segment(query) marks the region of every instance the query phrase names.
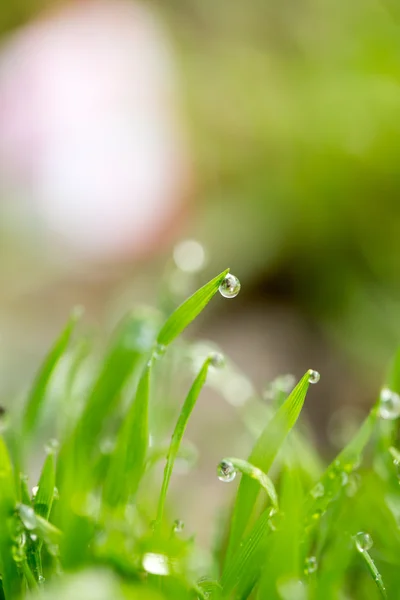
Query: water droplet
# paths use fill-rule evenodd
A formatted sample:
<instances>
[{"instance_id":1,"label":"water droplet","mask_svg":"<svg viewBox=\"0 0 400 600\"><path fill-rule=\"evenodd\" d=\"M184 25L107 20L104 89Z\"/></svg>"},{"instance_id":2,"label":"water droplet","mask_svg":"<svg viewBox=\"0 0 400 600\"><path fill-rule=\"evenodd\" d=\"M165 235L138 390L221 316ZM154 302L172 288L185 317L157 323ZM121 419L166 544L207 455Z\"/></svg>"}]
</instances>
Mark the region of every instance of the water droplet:
<instances>
[{"instance_id":1,"label":"water droplet","mask_svg":"<svg viewBox=\"0 0 400 600\"><path fill-rule=\"evenodd\" d=\"M156 344L152 354L153 358L157 360L162 358L164 355L166 351L166 346L162 344Z\"/></svg>"},{"instance_id":2,"label":"water droplet","mask_svg":"<svg viewBox=\"0 0 400 600\"><path fill-rule=\"evenodd\" d=\"M26 529L31 530L35 529L37 525L37 521L35 513L33 508L23 504L19 504L19 514L22 522Z\"/></svg>"},{"instance_id":3,"label":"water droplet","mask_svg":"<svg viewBox=\"0 0 400 600\"><path fill-rule=\"evenodd\" d=\"M349 474L348 480L346 488L346 495L350 497L354 497L357 492L359 488L361 480L361 476L357 473L353 473Z\"/></svg>"},{"instance_id":4,"label":"water droplet","mask_svg":"<svg viewBox=\"0 0 400 600\"><path fill-rule=\"evenodd\" d=\"M45 582L45 578L41 575L39 575L38 580L39 585L43 585Z\"/></svg>"},{"instance_id":5,"label":"water droplet","mask_svg":"<svg viewBox=\"0 0 400 600\"><path fill-rule=\"evenodd\" d=\"M318 498L324 496L325 490L324 485L320 482L318 482L311 491L311 494L314 498Z\"/></svg>"},{"instance_id":6,"label":"water droplet","mask_svg":"<svg viewBox=\"0 0 400 600\"><path fill-rule=\"evenodd\" d=\"M36 542L38 538L36 534L32 534L31 533L30 538L32 542Z\"/></svg>"},{"instance_id":7,"label":"water droplet","mask_svg":"<svg viewBox=\"0 0 400 600\"><path fill-rule=\"evenodd\" d=\"M311 557L306 558L305 562L304 571L305 574L308 575L313 573L316 572L318 565L317 560L315 556L311 556Z\"/></svg>"},{"instance_id":8,"label":"water droplet","mask_svg":"<svg viewBox=\"0 0 400 600\"><path fill-rule=\"evenodd\" d=\"M354 537L355 543L358 551L361 552L367 551L372 547L373 543L371 536L367 533L362 532L358 532Z\"/></svg>"},{"instance_id":9,"label":"water droplet","mask_svg":"<svg viewBox=\"0 0 400 600\"><path fill-rule=\"evenodd\" d=\"M147 572L152 574L164 576L169 575L170 570L169 568L168 559L165 555L161 554L153 553L146 553L143 557L142 563L143 567Z\"/></svg>"},{"instance_id":10,"label":"water droplet","mask_svg":"<svg viewBox=\"0 0 400 600\"><path fill-rule=\"evenodd\" d=\"M215 368L222 368L225 364L225 358L223 354L216 352L214 352L209 355L210 365Z\"/></svg>"},{"instance_id":11,"label":"water droplet","mask_svg":"<svg viewBox=\"0 0 400 600\"><path fill-rule=\"evenodd\" d=\"M54 454L58 451L59 447L59 442L55 438L51 438L46 444L45 446L45 450L47 454Z\"/></svg>"},{"instance_id":12,"label":"water droplet","mask_svg":"<svg viewBox=\"0 0 400 600\"><path fill-rule=\"evenodd\" d=\"M341 484L342 486L346 486L348 482L348 474L346 472L342 471L340 474L340 478Z\"/></svg>"},{"instance_id":13,"label":"water droplet","mask_svg":"<svg viewBox=\"0 0 400 600\"><path fill-rule=\"evenodd\" d=\"M309 377L308 380L310 384L315 384L319 382L320 378L320 374L318 371L312 370L311 369L307 372L309 373Z\"/></svg>"},{"instance_id":14,"label":"water droplet","mask_svg":"<svg viewBox=\"0 0 400 600\"><path fill-rule=\"evenodd\" d=\"M282 515L277 509L273 508L269 513L269 517L268 524L271 531L277 531L282 518Z\"/></svg>"},{"instance_id":15,"label":"water droplet","mask_svg":"<svg viewBox=\"0 0 400 600\"><path fill-rule=\"evenodd\" d=\"M229 272L221 283L219 287L219 291L223 297L228 298L232 298L236 297L239 293L241 286L239 279Z\"/></svg>"},{"instance_id":16,"label":"water droplet","mask_svg":"<svg viewBox=\"0 0 400 600\"><path fill-rule=\"evenodd\" d=\"M54 487L53 496L53 500L59 500L59 491L57 487Z\"/></svg>"},{"instance_id":17,"label":"water droplet","mask_svg":"<svg viewBox=\"0 0 400 600\"><path fill-rule=\"evenodd\" d=\"M198 241L189 239L182 241L176 245L173 251L173 258L176 265L179 269L187 273L195 273L200 271L204 267L206 260L206 256L204 248Z\"/></svg>"},{"instance_id":18,"label":"water droplet","mask_svg":"<svg viewBox=\"0 0 400 600\"><path fill-rule=\"evenodd\" d=\"M32 498L35 498L37 494L39 488L38 486L34 486L32 489Z\"/></svg>"},{"instance_id":19,"label":"water droplet","mask_svg":"<svg viewBox=\"0 0 400 600\"><path fill-rule=\"evenodd\" d=\"M109 455L113 453L115 446L115 442L112 438L108 437L103 439L100 442L100 452L104 455Z\"/></svg>"},{"instance_id":20,"label":"water droplet","mask_svg":"<svg viewBox=\"0 0 400 600\"><path fill-rule=\"evenodd\" d=\"M381 418L391 420L398 418L400 415L400 397L398 394L387 388L383 388L381 391L380 397L379 414Z\"/></svg>"},{"instance_id":21,"label":"water droplet","mask_svg":"<svg viewBox=\"0 0 400 600\"><path fill-rule=\"evenodd\" d=\"M184 523L182 520L178 519L177 518L174 522L173 527L173 531L176 533L182 533L184 529Z\"/></svg>"},{"instance_id":22,"label":"water droplet","mask_svg":"<svg viewBox=\"0 0 400 600\"><path fill-rule=\"evenodd\" d=\"M236 469L230 461L221 461L217 468L217 472L219 480L225 482L230 482L234 480L236 476Z\"/></svg>"}]
</instances>

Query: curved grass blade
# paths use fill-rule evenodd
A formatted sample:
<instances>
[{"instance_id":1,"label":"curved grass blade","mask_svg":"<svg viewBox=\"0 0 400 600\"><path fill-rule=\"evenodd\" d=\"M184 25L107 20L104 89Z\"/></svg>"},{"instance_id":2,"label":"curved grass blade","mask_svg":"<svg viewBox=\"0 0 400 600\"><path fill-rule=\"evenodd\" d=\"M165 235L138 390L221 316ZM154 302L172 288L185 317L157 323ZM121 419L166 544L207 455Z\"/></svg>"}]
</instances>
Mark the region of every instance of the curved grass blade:
<instances>
[{"instance_id":1,"label":"curved grass blade","mask_svg":"<svg viewBox=\"0 0 400 600\"><path fill-rule=\"evenodd\" d=\"M362 551L358 550L358 552L363 558L372 577L373 578L382 598L385 600L387 599L387 595L386 591L381 574L379 572L372 558L367 550Z\"/></svg>"},{"instance_id":2,"label":"curved grass blade","mask_svg":"<svg viewBox=\"0 0 400 600\"><path fill-rule=\"evenodd\" d=\"M189 419L201 390L206 380L209 366L212 358L208 357L205 361L202 367L192 385L183 405L173 433L165 467L163 481L158 506L156 522L159 526L162 520L167 492L175 461L179 451L180 445L182 439Z\"/></svg>"},{"instance_id":3,"label":"curved grass blade","mask_svg":"<svg viewBox=\"0 0 400 600\"><path fill-rule=\"evenodd\" d=\"M229 272L229 269L227 269L210 281L197 291L177 308L167 320L158 335L157 342L160 346L167 346L198 316L217 292L222 281Z\"/></svg>"},{"instance_id":4,"label":"curved grass blade","mask_svg":"<svg viewBox=\"0 0 400 600\"><path fill-rule=\"evenodd\" d=\"M248 461L263 472L268 472L278 451L301 412L309 385L310 371L307 371L283 404L267 424L257 441L250 455ZM249 523L259 491L259 484L251 478L243 478L240 483L232 517L230 534L225 564L229 564L230 558L237 547Z\"/></svg>"},{"instance_id":5,"label":"curved grass blade","mask_svg":"<svg viewBox=\"0 0 400 600\"><path fill-rule=\"evenodd\" d=\"M103 492L104 501L112 507L125 502L129 496L135 494L144 471L149 439L148 424L148 414L151 360L145 367L138 384L135 398L125 419L124 423L117 439L115 450L111 458L107 477Z\"/></svg>"},{"instance_id":6,"label":"curved grass blade","mask_svg":"<svg viewBox=\"0 0 400 600\"><path fill-rule=\"evenodd\" d=\"M231 463L236 470L249 477L257 481L261 487L265 490L275 510L279 510L277 492L271 479L262 471L247 461L240 459L230 457L228 458L224 458L222 462L226 462Z\"/></svg>"},{"instance_id":7,"label":"curved grass blade","mask_svg":"<svg viewBox=\"0 0 400 600\"><path fill-rule=\"evenodd\" d=\"M0 569L2 577L2 584L4 595L6 600L12 600L19 597L21 590L21 578L15 561L13 560L11 530L13 526L14 515L13 515L17 499L13 469L7 447L2 437L0 437L0 544Z\"/></svg>"},{"instance_id":8,"label":"curved grass blade","mask_svg":"<svg viewBox=\"0 0 400 600\"><path fill-rule=\"evenodd\" d=\"M65 328L47 356L40 370L37 375L28 398L24 411L22 427L24 436L29 436L35 428L39 415L45 400L47 386L54 371L59 361L67 350L74 329L83 312L81 308L76 308L73 312Z\"/></svg>"}]
</instances>

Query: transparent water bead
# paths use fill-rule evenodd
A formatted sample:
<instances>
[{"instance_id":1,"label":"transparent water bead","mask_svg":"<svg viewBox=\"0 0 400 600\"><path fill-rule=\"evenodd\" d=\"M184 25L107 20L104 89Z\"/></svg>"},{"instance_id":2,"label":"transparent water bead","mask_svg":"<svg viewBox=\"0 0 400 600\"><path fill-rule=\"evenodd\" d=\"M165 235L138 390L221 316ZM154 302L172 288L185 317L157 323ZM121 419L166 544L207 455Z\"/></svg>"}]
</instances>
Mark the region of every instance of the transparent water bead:
<instances>
[{"instance_id":1,"label":"transparent water bead","mask_svg":"<svg viewBox=\"0 0 400 600\"><path fill-rule=\"evenodd\" d=\"M221 461L217 468L217 472L219 480L225 482L230 482L234 480L236 476L236 469L230 461Z\"/></svg>"},{"instance_id":2,"label":"transparent water bead","mask_svg":"<svg viewBox=\"0 0 400 600\"><path fill-rule=\"evenodd\" d=\"M162 344L156 344L156 345L153 351L153 355L152 355L154 359L158 360L162 358L166 352L166 346Z\"/></svg>"},{"instance_id":3,"label":"transparent water bead","mask_svg":"<svg viewBox=\"0 0 400 600\"><path fill-rule=\"evenodd\" d=\"M314 384L318 383L320 379L320 374L318 371L310 369L308 372L309 374L309 379L308 377L309 383Z\"/></svg>"},{"instance_id":4,"label":"transparent water bead","mask_svg":"<svg viewBox=\"0 0 400 600\"><path fill-rule=\"evenodd\" d=\"M177 518L174 522L173 527L173 531L176 533L182 533L184 529L184 523L182 520L178 519Z\"/></svg>"},{"instance_id":5,"label":"transparent water bead","mask_svg":"<svg viewBox=\"0 0 400 600\"><path fill-rule=\"evenodd\" d=\"M59 448L59 443L57 439L53 438L52 438L46 443L45 448L45 450L47 454L56 454Z\"/></svg>"},{"instance_id":6,"label":"transparent water bead","mask_svg":"<svg viewBox=\"0 0 400 600\"><path fill-rule=\"evenodd\" d=\"M268 525L270 529L274 532L278 530L282 519L282 515L279 511L274 508L272 508L269 514Z\"/></svg>"},{"instance_id":7,"label":"transparent water bead","mask_svg":"<svg viewBox=\"0 0 400 600\"><path fill-rule=\"evenodd\" d=\"M304 571L305 574L308 575L313 573L317 571L318 565L317 560L315 556L311 556L311 557L306 558L305 562Z\"/></svg>"},{"instance_id":8,"label":"transparent water bead","mask_svg":"<svg viewBox=\"0 0 400 600\"><path fill-rule=\"evenodd\" d=\"M223 297L228 298L233 298L237 296L240 292L241 286L240 282L238 278L232 274L228 273L224 279L221 283L219 287L219 291Z\"/></svg>"},{"instance_id":9,"label":"transparent water bead","mask_svg":"<svg viewBox=\"0 0 400 600\"><path fill-rule=\"evenodd\" d=\"M212 352L209 356L210 361L210 365L215 368L220 368L224 367L225 363L225 359L224 355L218 352Z\"/></svg>"},{"instance_id":10,"label":"transparent water bead","mask_svg":"<svg viewBox=\"0 0 400 600\"><path fill-rule=\"evenodd\" d=\"M22 503L19 507L19 514L22 522L26 529L31 530L35 529L37 525L37 521L35 513L32 507L27 506Z\"/></svg>"},{"instance_id":11,"label":"transparent water bead","mask_svg":"<svg viewBox=\"0 0 400 600\"><path fill-rule=\"evenodd\" d=\"M350 497L351 497L355 496L360 486L361 480L361 476L357 473L352 473L348 475L348 480L346 488L346 495Z\"/></svg>"},{"instance_id":12,"label":"transparent water bead","mask_svg":"<svg viewBox=\"0 0 400 600\"><path fill-rule=\"evenodd\" d=\"M388 388L383 388L381 391L380 397L379 414L381 418L391 420L398 418L400 415L400 396Z\"/></svg>"},{"instance_id":13,"label":"transparent water bead","mask_svg":"<svg viewBox=\"0 0 400 600\"><path fill-rule=\"evenodd\" d=\"M368 533L362 532L358 532L355 536L354 538L357 549L360 552L368 551L373 545L373 541L371 537Z\"/></svg>"},{"instance_id":14,"label":"transparent water bead","mask_svg":"<svg viewBox=\"0 0 400 600\"><path fill-rule=\"evenodd\" d=\"M180 270L189 273L195 273L200 271L204 267L206 260L206 254L203 246L196 240L188 239L190 240L184 240L176 245L173 251L173 258L176 265Z\"/></svg>"},{"instance_id":15,"label":"transparent water bead","mask_svg":"<svg viewBox=\"0 0 400 600\"><path fill-rule=\"evenodd\" d=\"M311 495L315 498L319 498L324 496L325 490L324 485L320 482L318 482L311 491Z\"/></svg>"},{"instance_id":16,"label":"transparent water bead","mask_svg":"<svg viewBox=\"0 0 400 600\"><path fill-rule=\"evenodd\" d=\"M165 576L169 575L170 570L169 568L168 559L165 555L156 553L146 553L143 557L142 564L143 568L149 573L156 575Z\"/></svg>"},{"instance_id":17,"label":"transparent water bead","mask_svg":"<svg viewBox=\"0 0 400 600\"><path fill-rule=\"evenodd\" d=\"M32 498L35 498L37 494L39 488L38 486L34 486L32 489Z\"/></svg>"}]
</instances>

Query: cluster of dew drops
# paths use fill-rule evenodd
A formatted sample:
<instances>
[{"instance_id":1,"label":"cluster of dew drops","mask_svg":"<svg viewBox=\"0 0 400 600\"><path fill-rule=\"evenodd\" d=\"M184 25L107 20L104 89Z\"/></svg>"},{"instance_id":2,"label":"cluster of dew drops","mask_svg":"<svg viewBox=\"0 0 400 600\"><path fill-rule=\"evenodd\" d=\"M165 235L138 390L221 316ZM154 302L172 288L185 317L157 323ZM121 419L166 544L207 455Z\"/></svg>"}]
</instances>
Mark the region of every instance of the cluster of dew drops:
<instances>
[{"instance_id":1,"label":"cluster of dew drops","mask_svg":"<svg viewBox=\"0 0 400 600\"><path fill-rule=\"evenodd\" d=\"M35 511L31 506L20 504L17 507L19 519L14 522L13 543L11 548L13 560L18 564L22 564L26 557L27 545L38 542L38 537L36 532L38 524ZM46 454L53 454L57 452L59 445L57 440L51 438L45 446ZM47 545L49 553L55 556L58 554L58 548L54 545ZM38 493L38 486L32 487L32 502ZM58 488L54 487L53 501L59 500ZM41 574L39 577L39 585L45 582L44 578ZM27 481L27 476L21 473L21 479Z\"/></svg>"}]
</instances>

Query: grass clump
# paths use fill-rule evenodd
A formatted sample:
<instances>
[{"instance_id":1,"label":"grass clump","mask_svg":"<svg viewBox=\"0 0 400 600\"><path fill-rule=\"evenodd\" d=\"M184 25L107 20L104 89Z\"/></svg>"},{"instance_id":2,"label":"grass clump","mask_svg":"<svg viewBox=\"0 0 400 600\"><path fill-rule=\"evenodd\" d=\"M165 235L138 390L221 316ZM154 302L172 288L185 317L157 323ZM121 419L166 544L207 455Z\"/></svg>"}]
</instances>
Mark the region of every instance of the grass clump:
<instances>
[{"instance_id":1,"label":"grass clump","mask_svg":"<svg viewBox=\"0 0 400 600\"><path fill-rule=\"evenodd\" d=\"M167 419L171 441L167 448L165 423L170 405L170 386L175 374L164 353L221 288L226 297L228 270L217 276L182 304L161 324L156 314L142 310L128 315L116 332L103 359L94 364L87 342L79 333L75 313L50 352L33 385L21 417L16 414L0 439L0 599L17 600L27 598L90 600L235 599L272 600L398 598L400 593L400 463L398 418L400 414L400 353L387 378L384 390L353 438L331 463L324 466L305 429L291 431L300 415L310 383L317 383L319 374L309 369L285 399L276 387L271 405L258 403L265 423L247 459L230 457L222 459L217 472L222 482L241 478L233 507L226 507L226 525L214 549L208 551L206 573L192 537L185 536L182 522L170 520L166 502L176 460L185 453L184 436L186 426L211 369L223 369L221 357L213 352L203 357L174 425L173 419ZM24 474L28 458L48 418L48 404L59 417L52 431L57 440L49 443L37 486L31 491ZM166 456L164 475L155 493L156 464ZM175 355L183 366L185 347L181 346ZM56 379L57 395L49 401ZM163 405L153 402L162 393ZM65 378L57 376L62 364Z\"/></svg>"}]
</instances>

